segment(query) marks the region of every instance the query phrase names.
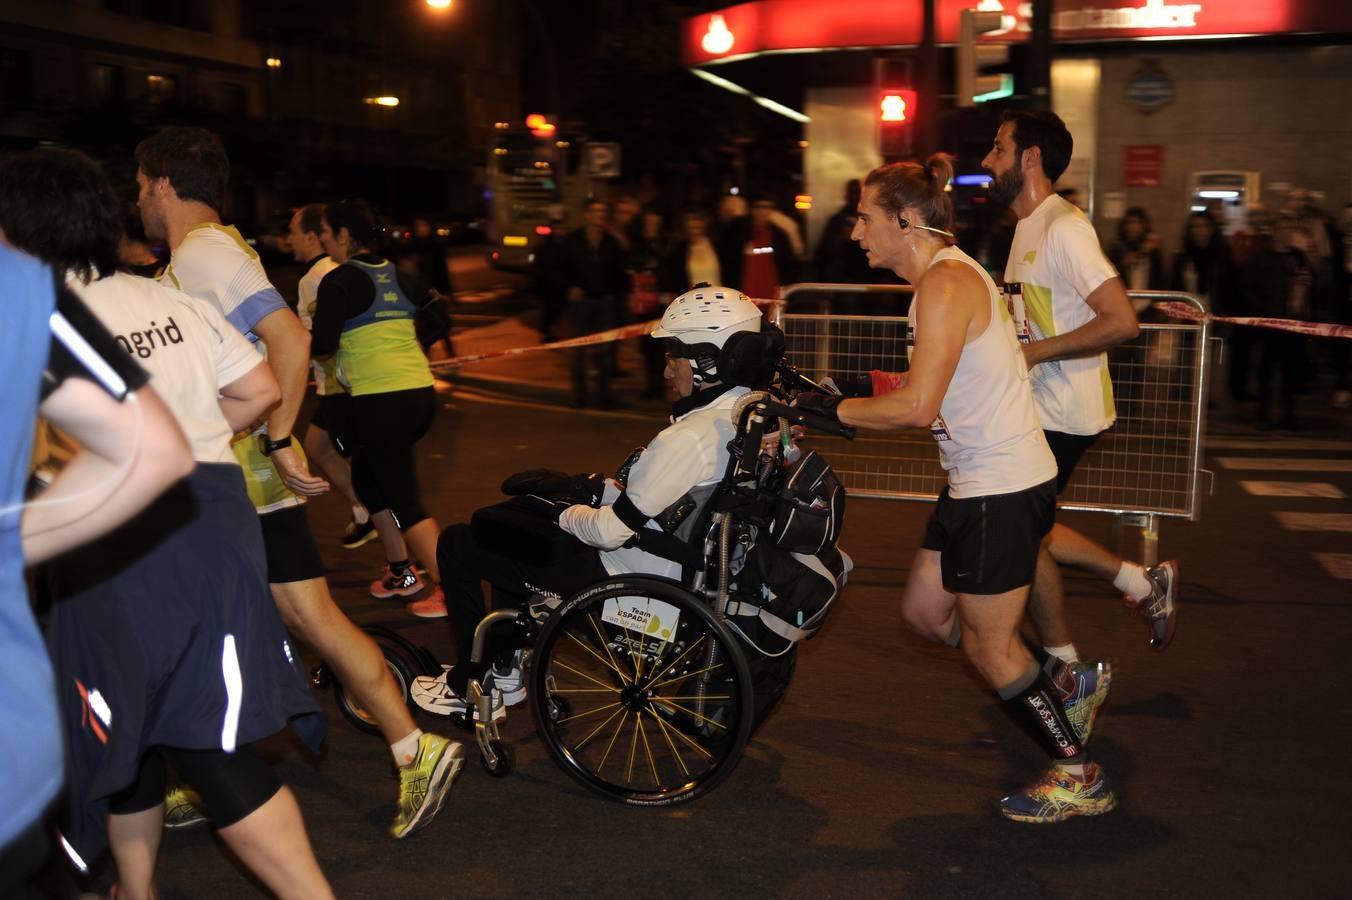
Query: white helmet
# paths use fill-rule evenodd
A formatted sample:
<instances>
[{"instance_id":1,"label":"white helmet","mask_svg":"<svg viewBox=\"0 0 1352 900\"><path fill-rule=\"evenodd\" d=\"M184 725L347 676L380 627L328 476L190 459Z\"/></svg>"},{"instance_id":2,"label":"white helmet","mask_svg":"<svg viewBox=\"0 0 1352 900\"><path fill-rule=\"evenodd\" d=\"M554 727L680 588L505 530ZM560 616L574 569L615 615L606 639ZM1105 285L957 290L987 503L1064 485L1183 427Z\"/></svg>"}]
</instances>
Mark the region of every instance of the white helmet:
<instances>
[{"instance_id":1,"label":"white helmet","mask_svg":"<svg viewBox=\"0 0 1352 900\"><path fill-rule=\"evenodd\" d=\"M719 362L725 345L733 334L761 331L762 316L760 309L743 294L734 289L701 283L672 301L666 309L658 326L651 333L651 337L667 340L670 345L669 355L691 359L695 385L720 380Z\"/></svg>"},{"instance_id":2,"label":"white helmet","mask_svg":"<svg viewBox=\"0 0 1352 900\"><path fill-rule=\"evenodd\" d=\"M720 350L730 335L745 331L760 332L762 318L760 309L743 294L734 289L701 283L691 290L679 296L668 305L658 326L650 334L655 338L673 338L685 344L711 344Z\"/></svg>"}]
</instances>

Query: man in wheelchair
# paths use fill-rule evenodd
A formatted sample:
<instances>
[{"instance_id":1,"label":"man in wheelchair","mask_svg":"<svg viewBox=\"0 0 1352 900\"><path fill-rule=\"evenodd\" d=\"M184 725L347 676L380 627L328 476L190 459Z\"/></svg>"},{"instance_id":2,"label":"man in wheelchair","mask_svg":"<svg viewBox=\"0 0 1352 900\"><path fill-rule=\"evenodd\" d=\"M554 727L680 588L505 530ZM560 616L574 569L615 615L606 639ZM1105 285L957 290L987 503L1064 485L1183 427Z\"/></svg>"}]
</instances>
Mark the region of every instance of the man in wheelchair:
<instances>
[{"instance_id":1,"label":"man in wheelchair","mask_svg":"<svg viewBox=\"0 0 1352 900\"><path fill-rule=\"evenodd\" d=\"M666 343L665 377L677 394L669 425L626 461L615 479L535 470L508 477L502 489L514 499L476 514L474 523L449 526L440 535L437 557L443 575L444 611L411 605L411 612L426 617L448 616L456 647L456 666L441 675L416 678L411 693L422 709L445 715L465 715L467 682L476 676L492 699L495 719L502 706L519 704L526 696L522 667L524 636L518 626L498 624L488 638L493 655L477 666L470 662L475 629L487 612L480 580L493 585L495 607L551 606L611 576L636 573L682 580L681 546L670 541L728 471L731 443L737 435L732 409L754 387L767 387L783 350L782 336L774 326L764 326L760 309L736 290L702 285L674 299L651 336Z\"/></svg>"}]
</instances>

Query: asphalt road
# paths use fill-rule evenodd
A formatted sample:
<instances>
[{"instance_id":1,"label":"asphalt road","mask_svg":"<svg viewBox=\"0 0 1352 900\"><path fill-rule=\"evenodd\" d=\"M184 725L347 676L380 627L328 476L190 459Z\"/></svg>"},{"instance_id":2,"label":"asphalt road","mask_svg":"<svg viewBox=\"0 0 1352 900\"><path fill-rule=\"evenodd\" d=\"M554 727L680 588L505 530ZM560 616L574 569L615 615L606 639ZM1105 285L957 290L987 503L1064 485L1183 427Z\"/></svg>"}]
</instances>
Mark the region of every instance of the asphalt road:
<instances>
[{"instance_id":1,"label":"asphalt road","mask_svg":"<svg viewBox=\"0 0 1352 900\"><path fill-rule=\"evenodd\" d=\"M804 647L788 698L752 740L736 772L707 798L671 810L632 809L587 794L548 759L526 713L512 712L505 729L519 756L516 773L497 781L472 763L455 787L446 810L429 828L400 843L386 837L397 786L385 746L340 719L329 695L330 732L322 757L309 757L288 739L271 742L282 776L297 792L320 863L341 897L655 896L928 897L1345 896L1352 877L1348 860L1349 802L1346 637L1352 633L1352 535L1346 499L1258 495L1241 481L1323 483L1314 492L1352 494L1347 419L1316 418L1300 436L1259 435L1237 417L1216 422L1207 460L1217 479L1200 523L1165 522L1160 553L1182 559L1185 590L1177 640L1165 653L1150 652L1141 620L1124 615L1110 586L1067 572L1075 639L1084 656L1112 659L1118 675L1091 747L1118 791L1119 808L1108 816L1044 827L1008 823L994 811L997 799L1035 776L1046 764L957 653L913 639L900 626L895 606L929 507L858 499L850 504L842 544L857 561L855 576L823 633ZM431 508L446 525L495 500L503 475L540 464L571 471L611 468L662 425L660 409L591 414L460 394L450 395L422 454ZM408 618L399 606L369 599L364 588L382 564L377 544L346 552L336 543L347 513L327 496L310 507L340 602L359 622L388 624L450 662L447 626ZM166 833L158 873L164 898L229 898L259 894L208 830ZM1073 513L1062 518L1107 541L1108 521L1100 516ZM424 728L447 730L446 722L421 715Z\"/></svg>"}]
</instances>

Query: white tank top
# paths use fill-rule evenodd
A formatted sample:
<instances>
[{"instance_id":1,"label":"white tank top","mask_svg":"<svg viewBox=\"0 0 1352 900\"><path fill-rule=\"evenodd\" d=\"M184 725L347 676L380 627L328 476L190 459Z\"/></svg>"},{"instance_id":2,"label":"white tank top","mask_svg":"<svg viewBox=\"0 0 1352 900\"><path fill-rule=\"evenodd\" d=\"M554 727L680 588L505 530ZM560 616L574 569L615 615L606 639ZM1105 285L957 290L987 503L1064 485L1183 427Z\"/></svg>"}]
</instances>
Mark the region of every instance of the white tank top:
<instances>
[{"instance_id":1,"label":"white tank top","mask_svg":"<svg viewBox=\"0 0 1352 900\"><path fill-rule=\"evenodd\" d=\"M1026 364L1008 312L992 279L979 264L956 247L946 247L937 253L930 265L949 259L971 266L980 276L986 288L991 318L984 332L964 345L956 370L941 403L940 414L931 427L939 449L941 464L948 474L950 497L961 498L1010 493L1030 488L1054 478L1058 470L1039 423ZM909 313L912 330L916 327L915 306L920 294L918 290Z\"/></svg>"}]
</instances>

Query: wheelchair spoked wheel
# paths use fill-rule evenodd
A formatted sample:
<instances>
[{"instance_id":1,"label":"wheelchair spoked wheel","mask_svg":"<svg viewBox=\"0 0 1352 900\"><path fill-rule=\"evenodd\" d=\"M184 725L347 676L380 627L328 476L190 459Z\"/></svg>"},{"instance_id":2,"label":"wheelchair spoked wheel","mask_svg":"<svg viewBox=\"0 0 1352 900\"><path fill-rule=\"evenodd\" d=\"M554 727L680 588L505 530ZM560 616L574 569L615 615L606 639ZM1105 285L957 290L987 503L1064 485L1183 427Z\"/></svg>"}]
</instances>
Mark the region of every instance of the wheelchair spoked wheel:
<instances>
[{"instance_id":1,"label":"wheelchair spoked wheel","mask_svg":"<svg viewBox=\"0 0 1352 900\"><path fill-rule=\"evenodd\" d=\"M368 734L377 735L382 733L379 725L373 715L346 691L340 680L334 677L332 681L336 703L343 715L358 729ZM383 643L378 643L386 664L393 677L406 704L410 703L410 689L415 675L413 666L398 650Z\"/></svg>"},{"instance_id":2,"label":"wheelchair spoked wheel","mask_svg":"<svg viewBox=\"0 0 1352 900\"><path fill-rule=\"evenodd\" d=\"M600 583L568 599L548 620L537 639L531 674L531 703L537 728L557 763L581 784L604 796L633 805L667 805L691 800L709 791L730 774L743 752L753 724L752 683L745 659L735 639L705 604L675 583L654 578L623 576Z\"/></svg>"}]
</instances>

